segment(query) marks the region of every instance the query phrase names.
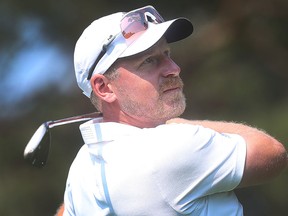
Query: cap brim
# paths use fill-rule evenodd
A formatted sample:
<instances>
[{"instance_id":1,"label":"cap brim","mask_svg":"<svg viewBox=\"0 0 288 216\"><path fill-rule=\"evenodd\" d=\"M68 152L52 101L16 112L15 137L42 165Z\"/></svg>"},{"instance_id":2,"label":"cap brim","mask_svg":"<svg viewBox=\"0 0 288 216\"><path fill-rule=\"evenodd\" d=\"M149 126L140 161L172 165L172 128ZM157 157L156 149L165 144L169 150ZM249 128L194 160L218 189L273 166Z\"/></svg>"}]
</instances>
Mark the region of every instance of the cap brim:
<instances>
[{"instance_id":1,"label":"cap brim","mask_svg":"<svg viewBox=\"0 0 288 216\"><path fill-rule=\"evenodd\" d=\"M152 46L163 37L164 35L168 43L172 43L183 39L187 37L192 34L193 30L193 26L191 22L185 18L179 18L172 20L168 21L158 24L149 23L149 25L148 29L119 56L119 58L134 55L138 53L142 52L146 50Z\"/></svg>"}]
</instances>

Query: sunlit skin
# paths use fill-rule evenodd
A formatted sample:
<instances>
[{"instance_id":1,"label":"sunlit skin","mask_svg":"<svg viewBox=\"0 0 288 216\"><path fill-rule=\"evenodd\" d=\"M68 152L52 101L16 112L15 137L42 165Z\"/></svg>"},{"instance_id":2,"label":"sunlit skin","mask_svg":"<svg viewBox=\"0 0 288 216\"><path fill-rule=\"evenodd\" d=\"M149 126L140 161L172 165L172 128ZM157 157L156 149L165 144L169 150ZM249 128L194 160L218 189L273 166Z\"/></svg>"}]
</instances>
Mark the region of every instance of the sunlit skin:
<instances>
[{"instance_id":1,"label":"sunlit skin","mask_svg":"<svg viewBox=\"0 0 288 216\"><path fill-rule=\"evenodd\" d=\"M168 120L182 114L185 109L185 98L183 92L183 82L179 76L180 72L180 67L170 58L170 48L165 39L163 38L149 49L139 54L129 57L121 59L115 66L118 71L119 75L115 80L110 81L102 75L96 74L91 78L91 82L93 90L102 100L103 120L106 121L118 122L131 125L142 128L153 127L164 123Z\"/></svg>"},{"instance_id":2,"label":"sunlit skin","mask_svg":"<svg viewBox=\"0 0 288 216\"><path fill-rule=\"evenodd\" d=\"M91 85L95 94L101 99L102 103L103 121L118 122L135 126L142 128L154 127L167 121L167 123L183 123L195 125L201 125L205 127L210 128L220 133L235 133L240 135L245 139L247 151L245 166L243 176L241 182L238 187L246 187L264 182L279 174L287 165L287 153L283 145L273 138L254 128L244 125L235 123L211 121L191 121L179 118L169 120L172 118L177 117L182 114L185 108L185 98L182 91L183 85L179 75L181 70L170 57L170 48L163 38L157 44L150 49L140 54L130 57L118 61L115 67L119 72L119 77L110 82L105 76L98 74L93 75L91 79ZM56 216L63 216L64 204L61 204Z\"/></svg>"},{"instance_id":3,"label":"sunlit skin","mask_svg":"<svg viewBox=\"0 0 288 216\"><path fill-rule=\"evenodd\" d=\"M163 39L150 49L140 54L119 61L116 66L119 71L119 77L113 81L110 81L102 75L93 75L92 87L94 92L102 99L104 117L104 121L112 121L132 125L143 128L146 127L154 127L160 124L164 123L168 120L181 114L185 108L185 99L182 90L182 83L179 77L180 69L170 57L170 50L168 45L164 39ZM195 125L201 125L221 133L239 134L246 141L246 158L244 172L241 182L238 187L245 187L261 183L271 179L279 174L287 165L287 153L285 147L274 138L260 130L241 124L228 122L206 121L197 121L181 119L172 119L166 123L185 123ZM165 85L166 80L178 80L171 85Z\"/></svg>"}]
</instances>

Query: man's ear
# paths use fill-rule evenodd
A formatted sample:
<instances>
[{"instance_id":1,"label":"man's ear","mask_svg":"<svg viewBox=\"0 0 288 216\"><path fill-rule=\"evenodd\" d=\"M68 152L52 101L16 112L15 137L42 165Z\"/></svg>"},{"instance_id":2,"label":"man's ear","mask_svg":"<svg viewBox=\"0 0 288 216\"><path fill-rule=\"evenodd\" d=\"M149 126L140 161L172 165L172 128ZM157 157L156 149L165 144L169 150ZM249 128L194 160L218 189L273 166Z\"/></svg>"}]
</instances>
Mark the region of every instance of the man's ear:
<instances>
[{"instance_id":1,"label":"man's ear","mask_svg":"<svg viewBox=\"0 0 288 216\"><path fill-rule=\"evenodd\" d=\"M90 82L92 89L95 95L101 99L109 103L113 102L116 98L110 81L104 75L100 74L96 74L92 76Z\"/></svg>"}]
</instances>

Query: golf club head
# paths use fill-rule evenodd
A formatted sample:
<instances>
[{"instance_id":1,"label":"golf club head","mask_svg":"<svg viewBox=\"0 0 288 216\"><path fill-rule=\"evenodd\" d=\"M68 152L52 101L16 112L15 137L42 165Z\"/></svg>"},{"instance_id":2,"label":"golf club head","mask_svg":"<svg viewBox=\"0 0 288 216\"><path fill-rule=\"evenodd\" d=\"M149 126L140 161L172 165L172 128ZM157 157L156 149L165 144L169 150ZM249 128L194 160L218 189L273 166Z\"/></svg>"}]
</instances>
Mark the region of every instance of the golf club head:
<instances>
[{"instance_id":1,"label":"golf club head","mask_svg":"<svg viewBox=\"0 0 288 216\"><path fill-rule=\"evenodd\" d=\"M41 125L40 126L33 135L28 143L25 148L24 153L24 159L28 161L31 164L36 167L40 167L40 168L44 167L47 161L49 153L51 143L50 142L51 137L49 128L50 129L56 126L65 125L78 122L91 120L91 119L104 116L99 112L94 112L92 113L84 114L57 120L51 121L46 122Z\"/></svg>"},{"instance_id":2,"label":"golf club head","mask_svg":"<svg viewBox=\"0 0 288 216\"><path fill-rule=\"evenodd\" d=\"M50 147L50 139L49 122L46 122L39 126L39 127L35 132L28 143L24 151L24 156L25 160L26 160L34 166L40 168L44 167L47 161L49 153Z\"/></svg>"}]
</instances>

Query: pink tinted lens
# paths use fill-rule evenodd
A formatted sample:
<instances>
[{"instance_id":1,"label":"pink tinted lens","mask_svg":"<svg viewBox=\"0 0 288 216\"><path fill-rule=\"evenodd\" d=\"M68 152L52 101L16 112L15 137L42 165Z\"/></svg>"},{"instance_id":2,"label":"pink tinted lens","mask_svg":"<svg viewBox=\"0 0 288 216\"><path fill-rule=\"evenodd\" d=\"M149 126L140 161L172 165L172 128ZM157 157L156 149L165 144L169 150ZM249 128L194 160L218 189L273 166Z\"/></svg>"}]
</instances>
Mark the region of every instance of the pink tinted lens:
<instances>
[{"instance_id":1,"label":"pink tinted lens","mask_svg":"<svg viewBox=\"0 0 288 216\"><path fill-rule=\"evenodd\" d=\"M122 19L120 25L122 32L123 36L127 39L128 39L135 34L139 33L146 30L148 27L148 19L150 23L151 22L156 23L160 23L164 22L164 20L160 15L154 8L150 7L145 7L138 10L132 11L126 14Z\"/></svg>"},{"instance_id":2,"label":"pink tinted lens","mask_svg":"<svg viewBox=\"0 0 288 216\"><path fill-rule=\"evenodd\" d=\"M127 16L125 16L122 20L120 25L121 25L122 32L123 36L127 39L131 37L133 35L139 32L143 31L147 29L147 25L145 25L145 19L144 21L140 13L134 13Z\"/></svg>"}]
</instances>

